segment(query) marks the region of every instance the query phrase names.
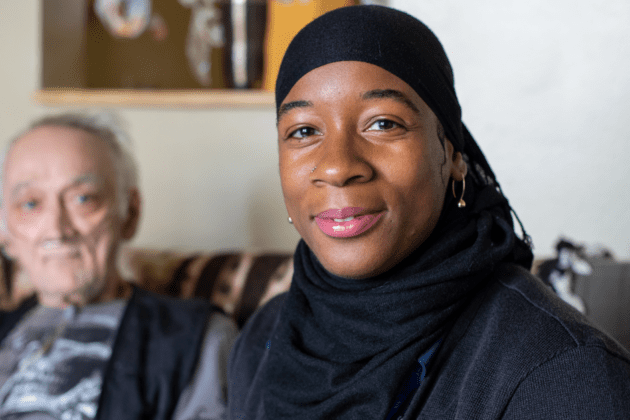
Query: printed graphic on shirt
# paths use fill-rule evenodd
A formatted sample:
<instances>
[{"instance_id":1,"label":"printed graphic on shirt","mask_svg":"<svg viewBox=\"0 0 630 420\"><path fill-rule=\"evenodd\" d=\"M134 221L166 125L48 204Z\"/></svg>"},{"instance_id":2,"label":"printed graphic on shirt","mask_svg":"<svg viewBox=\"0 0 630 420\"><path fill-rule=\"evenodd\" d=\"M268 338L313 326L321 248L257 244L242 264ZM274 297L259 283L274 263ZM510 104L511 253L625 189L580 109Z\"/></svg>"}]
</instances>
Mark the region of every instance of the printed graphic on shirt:
<instances>
[{"instance_id":1,"label":"printed graphic on shirt","mask_svg":"<svg viewBox=\"0 0 630 420\"><path fill-rule=\"evenodd\" d=\"M43 419L74 420L93 419L96 414L98 401L101 392L103 373L112 352L112 347L118 325L118 316L84 313L77 319L53 328L49 325L26 326L11 338L9 345L16 356L15 366L0 390L0 418L13 420L33 418Z\"/></svg>"}]
</instances>

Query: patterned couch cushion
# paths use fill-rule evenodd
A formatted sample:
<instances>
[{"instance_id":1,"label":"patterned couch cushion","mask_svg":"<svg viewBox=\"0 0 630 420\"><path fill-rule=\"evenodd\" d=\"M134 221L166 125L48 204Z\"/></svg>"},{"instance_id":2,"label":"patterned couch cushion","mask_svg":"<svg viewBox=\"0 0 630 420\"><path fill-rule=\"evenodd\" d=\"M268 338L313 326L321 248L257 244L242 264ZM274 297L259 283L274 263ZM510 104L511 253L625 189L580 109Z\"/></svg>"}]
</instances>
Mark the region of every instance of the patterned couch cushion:
<instances>
[{"instance_id":1,"label":"patterned couch cushion","mask_svg":"<svg viewBox=\"0 0 630 420\"><path fill-rule=\"evenodd\" d=\"M292 253L280 253L219 252L215 253L183 253L137 248L124 249L121 261L124 276L140 287L162 294L184 298L196 297L208 299L234 318L240 328L255 310L274 296L289 289L293 272ZM0 288L0 310L12 310L26 298L32 295L33 289L26 275L12 262L2 257Z\"/></svg>"}]
</instances>

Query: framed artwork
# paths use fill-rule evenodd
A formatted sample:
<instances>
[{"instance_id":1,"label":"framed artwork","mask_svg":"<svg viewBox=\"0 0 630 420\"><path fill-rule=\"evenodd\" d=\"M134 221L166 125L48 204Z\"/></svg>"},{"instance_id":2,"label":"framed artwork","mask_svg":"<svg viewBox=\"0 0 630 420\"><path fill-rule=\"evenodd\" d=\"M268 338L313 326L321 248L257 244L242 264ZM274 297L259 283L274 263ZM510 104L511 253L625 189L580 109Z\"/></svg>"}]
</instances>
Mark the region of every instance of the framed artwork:
<instances>
[{"instance_id":1,"label":"framed artwork","mask_svg":"<svg viewBox=\"0 0 630 420\"><path fill-rule=\"evenodd\" d=\"M273 105L273 87L281 59L292 37L306 24L321 14L336 8L361 3L356 0L42 0L42 67L41 88L35 99L44 104L83 104L144 106L159 105L225 106L230 105Z\"/></svg>"}]
</instances>

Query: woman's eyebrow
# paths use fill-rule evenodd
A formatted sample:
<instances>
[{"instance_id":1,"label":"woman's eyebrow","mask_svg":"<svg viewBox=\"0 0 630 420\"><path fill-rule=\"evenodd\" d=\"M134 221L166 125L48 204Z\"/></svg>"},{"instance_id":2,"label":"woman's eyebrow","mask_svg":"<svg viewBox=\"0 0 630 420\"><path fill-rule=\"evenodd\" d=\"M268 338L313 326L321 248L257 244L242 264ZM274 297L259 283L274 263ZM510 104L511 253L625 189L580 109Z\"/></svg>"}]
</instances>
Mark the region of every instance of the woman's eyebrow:
<instances>
[{"instance_id":1,"label":"woman's eyebrow","mask_svg":"<svg viewBox=\"0 0 630 420\"><path fill-rule=\"evenodd\" d=\"M390 98L404 104L416 113L420 113L418 108L406 95L401 92L397 90L391 89L375 89L367 92L362 95L362 99L366 100L375 99Z\"/></svg>"},{"instance_id":2,"label":"woman's eyebrow","mask_svg":"<svg viewBox=\"0 0 630 420\"><path fill-rule=\"evenodd\" d=\"M295 101L286 103L281 105L278 110L277 115L277 121L279 121L282 116L292 109L302 107L309 107L313 106L313 103L309 101L305 101L299 100L301 101Z\"/></svg>"}]
</instances>

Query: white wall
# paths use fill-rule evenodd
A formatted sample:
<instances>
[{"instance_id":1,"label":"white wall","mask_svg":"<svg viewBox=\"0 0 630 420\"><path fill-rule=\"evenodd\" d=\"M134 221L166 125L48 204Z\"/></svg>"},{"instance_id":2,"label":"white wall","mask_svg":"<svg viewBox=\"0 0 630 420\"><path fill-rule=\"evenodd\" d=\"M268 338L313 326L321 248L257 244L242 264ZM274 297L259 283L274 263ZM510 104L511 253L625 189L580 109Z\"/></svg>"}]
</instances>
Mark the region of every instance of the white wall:
<instances>
[{"instance_id":1,"label":"white wall","mask_svg":"<svg viewBox=\"0 0 630 420\"><path fill-rule=\"evenodd\" d=\"M511 201L535 241L537 255L550 255L554 240L562 233L582 242L605 244L621 258L630 258L630 219L624 211L630 207L630 167L626 162L630 152L630 128L623 117L630 115L630 26L630 4L625 0L609 0L605 3L582 0L529 1L503 0L480 0L473 2L450 0L390 0L390 4L422 19L439 35L452 62L465 122L487 155ZM244 110L120 109L121 114L129 123L139 160L145 212L135 245L188 250L240 247L291 250L299 239L287 221L278 180L274 112L272 107ZM30 99L39 84L40 51L39 46L40 9L38 0L0 0L0 145L6 142L35 116L62 109L37 106Z\"/></svg>"},{"instance_id":2,"label":"white wall","mask_svg":"<svg viewBox=\"0 0 630 420\"><path fill-rule=\"evenodd\" d=\"M456 88L463 111L463 120L486 154L511 202L534 240L537 255L550 255L556 238L561 234L588 243L601 243L611 248L618 258L630 257L630 123L630 2L623 0L600 2L593 0L478 0L471 2L456 0L391 0L390 5L410 13L424 21L440 38L454 67Z\"/></svg>"}]
</instances>

